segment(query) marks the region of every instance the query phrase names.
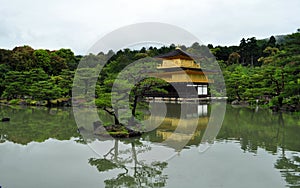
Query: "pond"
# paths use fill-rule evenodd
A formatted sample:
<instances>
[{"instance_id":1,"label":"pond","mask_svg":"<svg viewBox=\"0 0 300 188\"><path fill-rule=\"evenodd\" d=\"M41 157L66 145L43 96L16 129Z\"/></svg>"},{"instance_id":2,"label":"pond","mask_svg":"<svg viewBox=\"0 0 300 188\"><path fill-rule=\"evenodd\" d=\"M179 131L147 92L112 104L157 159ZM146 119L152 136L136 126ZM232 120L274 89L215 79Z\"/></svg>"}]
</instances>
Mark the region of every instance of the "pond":
<instances>
[{"instance_id":1,"label":"pond","mask_svg":"<svg viewBox=\"0 0 300 188\"><path fill-rule=\"evenodd\" d=\"M59 187L88 188L115 187L169 187L173 188L190 187L252 187L300 187L300 119L299 114L275 113L263 109L237 108L227 105L223 124L211 134L215 139L207 137L212 106L208 104L170 104L166 106L167 113L163 116L158 109L162 108L160 104L153 104L152 117L145 115L150 126L141 138L123 139L115 139L95 136L88 126L80 129L80 135L71 108L56 108L10 107L0 106L0 117L11 117L11 122L0 122L0 187L5 188L26 188L39 187L48 188ZM158 122L160 126L150 127ZM98 114L103 117L103 112Z\"/></svg>"}]
</instances>

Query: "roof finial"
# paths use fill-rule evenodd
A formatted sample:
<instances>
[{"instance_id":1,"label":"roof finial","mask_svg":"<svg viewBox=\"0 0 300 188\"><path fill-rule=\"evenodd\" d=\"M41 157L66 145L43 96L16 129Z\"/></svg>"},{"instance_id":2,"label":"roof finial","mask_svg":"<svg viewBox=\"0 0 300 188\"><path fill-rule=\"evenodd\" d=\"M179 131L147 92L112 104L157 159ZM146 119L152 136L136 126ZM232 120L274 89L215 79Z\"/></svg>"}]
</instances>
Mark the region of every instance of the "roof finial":
<instances>
[{"instance_id":1,"label":"roof finial","mask_svg":"<svg viewBox=\"0 0 300 188\"><path fill-rule=\"evenodd\" d=\"M175 49L177 50L177 49L181 50L180 45L178 43Z\"/></svg>"}]
</instances>

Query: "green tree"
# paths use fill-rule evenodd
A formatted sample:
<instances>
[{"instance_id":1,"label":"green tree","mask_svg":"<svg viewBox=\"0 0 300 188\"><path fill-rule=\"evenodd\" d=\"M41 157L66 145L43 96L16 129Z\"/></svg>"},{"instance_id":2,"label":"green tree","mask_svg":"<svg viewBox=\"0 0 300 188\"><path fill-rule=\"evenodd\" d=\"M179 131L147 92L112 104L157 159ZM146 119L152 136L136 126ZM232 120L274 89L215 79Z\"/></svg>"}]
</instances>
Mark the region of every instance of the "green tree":
<instances>
[{"instance_id":1,"label":"green tree","mask_svg":"<svg viewBox=\"0 0 300 188\"><path fill-rule=\"evenodd\" d=\"M33 53L33 55L37 63L37 67L42 68L47 74L51 74L51 61L50 52L48 50L38 49L40 50L35 50Z\"/></svg>"},{"instance_id":2,"label":"green tree","mask_svg":"<svg viewBox=\"0 0 300 188\"><path fill-rule=\"evenodd\" d=\"M5 77L7 73L8 71L9 73L9 67L5 64L0 64L0 96L2 95L3 91L4 91L6 86L5 83Z\"/></svg>"},{"instance_id":3,"label":"green tree","mask_svg":"<svg viewBox=\"0 0 300 188\"><path fill-rule=\"evenodd\" d=\"M25 71L21 72L17 71L10 71L6 74L4 83L5 87L5 89L2 96L8 99L12 99L23 98L32 96L32 92L30 91L33 84L34 84L40 81L45 81L48 79L48 75L40 68L36 69L32 69L29 71Z\"/></svg>"},{"instance_id":4,"label":"green tree","mask_svg":"<svg viewBox=\"0 0 300 188\"><path fill-rule=\"evenodd\" d=\"M76 69L79 62L77 58L76 58L74 54L70 49L65 49L63 48L59 50L54 52L54 54L65 60L66 66L65 68L68 68L70 70L74 70Z\"/></svg>"},{"instance_id":5,"label":"green tree","mask_svg":"<svg viewBox=\"0 0 300 188\"><path fill-rule=\"evenodd\" d=\"M267 46L272 47L276 47L276 38L273 36L272 35L267 43Z\"/></svg>"},{"instance_id":6,"label":"green tree","mask_svg":"<svg viewBox=\"0 0 300 188\"><path fill-rule=\"evenodd\" d=\"M12 52L11 50L1 49L0 50L0 64L7 64L5 65L10 66L11 64L12 59L11 55L12 57Z\"/></svg>"},{"instance_id":7,"label":"green tree","mask_svg":"<svg viewBox=\"0 0 300 188\"><path fill-rule=\"evenodd\" d=\"M73 96L72 95L73 79L74 75L74 71L71 71L67 69L63 69L60 74L61 75L55 76L51 76L51 82L57 86L61 89L61 92L62 96L69 97Z\"/></svg>"},{"instance_id":8,"label":"green tree","mask_svg":"<svg viewBox=\"0 0 300 188\"><path fill-rule=\"evenodd\" d=\"M242 66L243 65L237 65L239 66L234 66L232 71L225 71L224 74L226 85L226 89L229 99L230 100L234 100L236 99L240 101L246 99L244 98L243 97L243 93L245 92L248 85L249 77L248 73L247 68Z\"/></svg>"},{"instance_id":9,"label":"green tree","mask_svg":"<svg viewBox=\"0 0 300 188\"><path fill-rule=\"evenodd\" d=\"M66 60L67 59L63 59L65 58L59 56L56 52L52 52L51 54L50 52L51 61L50 65L50 69L48 73L50 75L58 75L62 72L61 71L68 68Z\"/></svg>"},{"instance_id":10,"label":"green tree","mask_svg":"<svg viewBox=\"0 0 300 188\"><path fill-rule=\"evenodd\" d=\"M234 52L230 54L227 61L227 65L238 64L239 63L240 55L236 52Z\"/></svg>"},{"instance_id":11,"label":"green tree","mask_svg":"<svg viewBox=\"0 0 300 188\"><path fill-rule=\"evenodd\" d=\"M154 92L159 93L167 93L167 91L163 88L169 84L160 79L152 77L150 75L157 71L157 63L150 58L145 58L129 66L121 72L117 79L113 81L114 83L114 89L112 92L113 105L118 109L126 107L128 98L129 98L129 104L131 108L131 117L129 120L129 124L134 125L134 118L137 118L137 110L138 104L144 105L142 104L147 94Z\"/></svg>"},{"instance_id":12,"label":"green tree","mask_svg":"<svg viewBox=\"0 0 300 188\"><path fill-rule=\"evenodd\" d=\"M23 71L32 69L33 68L37 68L35 59L33 55L34 49L29 46L24 46L20 47L15 47L12 51L10 65L12 68L12 70L19 71Z\"/></svg>"},{"instance_id":13,"label":"green tree","mask_svg":"<svg viewBox=\"0 0 300 188\"><path fill-rule=\"evenodd\" d=\"M34 83L33 83L30 88L30 96L31 96L36 100L47 100L47 105L48 105L52 104L50 102L51 99L56 99L60 97L61 97L62 90L56 85L48 81L38 81Z\"/></svg>"},{"instance_id":14,"label":"green tree","mask_svg":"<svg viewBox=\"0 0 300 188\"><path fill-rule=\"evenodd\" d=\"M296 33L294 33L290 35L288 35L285 37L285 41L283 49L287 51L287 54L285 55L290 55L294 56L300 54L300 48L299 50L300 44L299 45L300 37L300 33L298 32Z\"/></svg>"},{"instance_id":15,"label":"green tree","mask_svg":"<svg viewBox=\"0 0 300 188\"><path fill-rule=\"evenodd\" d=\"M3 92L2 97L3 97L9 100L12 99L20 98L26 95L26 87L24 84L25 76L22 72L16 71L9 71L5 76L4 83L3 81L2 85L5 86L5 90Z\"/></svg>"},{"instance_id":16,"label":"green tree","mask_svg":"<svg viewBox=\"0 0 300 188\"><path fill-rule=\"evenodd\" d=\"M257 60L260 56L260 48L258 45L257 41L255 37L251 37L253 38L249 38L246 40L243 38L240 42L239 49L238 53L240 54L242 62L240 62L244 65L251 65L252 67L258 65L259 65Z\"/></svg>"}]
</instances>

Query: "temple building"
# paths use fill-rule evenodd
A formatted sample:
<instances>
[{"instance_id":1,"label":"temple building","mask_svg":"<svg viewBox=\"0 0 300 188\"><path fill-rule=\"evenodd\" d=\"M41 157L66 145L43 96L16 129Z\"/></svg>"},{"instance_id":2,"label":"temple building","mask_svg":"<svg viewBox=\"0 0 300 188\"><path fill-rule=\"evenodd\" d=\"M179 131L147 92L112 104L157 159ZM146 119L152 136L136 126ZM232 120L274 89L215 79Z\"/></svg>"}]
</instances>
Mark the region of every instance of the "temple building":
<instances>
[{"instance_id":1,"label":"temple building","mask_svg":"<svg viewBox=\"0 0 300 188\"><path fill-rule=\"evenodd\" d=\"M209 93L208 84L214 81L208 79L207 75L212 73L212 71L204 71L201 66L201 65L195 62L192 55L184 51L177 47L176 49L168 53L157 56L155 57L162 60L162 63L156 68L160 71L155 76L164 80L171 84L167 89L168 93L163 95L161 94L154 95L153 97L164 97L187 98L198 98L209 97Z\"/></svg>"}]
</instances>

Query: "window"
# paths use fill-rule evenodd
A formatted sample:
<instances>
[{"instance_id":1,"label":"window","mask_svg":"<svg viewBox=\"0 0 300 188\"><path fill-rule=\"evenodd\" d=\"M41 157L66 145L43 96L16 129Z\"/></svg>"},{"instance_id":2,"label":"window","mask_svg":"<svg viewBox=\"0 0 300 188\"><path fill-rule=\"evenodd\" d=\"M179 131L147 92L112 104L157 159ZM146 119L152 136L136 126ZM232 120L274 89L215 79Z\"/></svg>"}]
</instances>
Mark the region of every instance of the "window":
<instances>
[{"instance_id":1,"label":"window","mask_svg":"<svg viewBox=\"0 0 300 188\"><path fill-rule=\"evenodd\" d=\"M203 95L203 91L202 88L203 90L202 86L198 86L198 95Z\"/></svg>"},{"instance_id":2,"label":"window","mask_svg":"<svg viewBox=\"0 0 300 188\"><path fill-rule=\"evenodd\" d=\"M207 95L208 94L207 85L199 85L198 88L198 95Z\"/></svg>"},{"instance_id":3,"label":"window","mask_svg":"<svg viewBox=\"0 0 300 188\"><path fill-rule=\"evenodd\" d=\"M207 95L208 94L207 89L207 85L203 85L203 95Z\"/></svg>"}]
</instances>

